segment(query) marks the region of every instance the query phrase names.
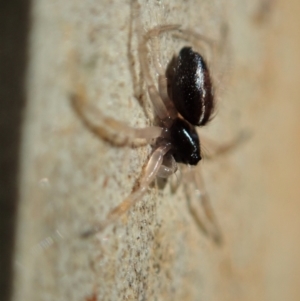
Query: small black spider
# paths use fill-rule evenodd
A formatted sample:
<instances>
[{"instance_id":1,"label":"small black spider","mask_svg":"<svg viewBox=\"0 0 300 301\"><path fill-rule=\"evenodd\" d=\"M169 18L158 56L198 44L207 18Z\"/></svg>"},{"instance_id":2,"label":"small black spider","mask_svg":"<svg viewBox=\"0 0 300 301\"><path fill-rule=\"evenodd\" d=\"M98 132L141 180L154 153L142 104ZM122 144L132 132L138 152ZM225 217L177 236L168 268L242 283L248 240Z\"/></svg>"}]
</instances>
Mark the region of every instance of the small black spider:
<instances>
[{"instance_id":1,"label":"small black spider","mask_svg":"<svg viewBox=\"0 0 300 301\"><path fill-rule=\"evenodd\" d=\"M170 132L172 148L172 152L176 162L192 165L196 165L201 160L200 145L199 138L194 126L204 126L211 118L214 107L214 101L212 85L209 71L203 57L189 47L183 47L176 59L175 57L174 68L170 84L169 95L177 111L184 118L177 117L170 128Z\"/></svg>"},{"instance_id":2,"label":"small black spider","mask_svg":"<svg viewBox=\"0 0 300 301\"><path fill-rule=\"evenodd\" d=\"M78 83L77 91L71 98L76 111L87 126L103 138L116 144L116 137L107 133L109 128L127 138L122 143L130 143L137 138L142 138L153 145L154 149L144 169L137 189L133 192L120 204L111 211L103 222L83 233L83 238L95 233L101 231L116 220L141 198L151 183L158 177L166 178L177 171L177 163L182 163L188 165L196 165L201 159L201 153L200 140L195 127L205 125L210 121L215 105L212 83L209 70L205 61L202 56L190 47L182 48L178 56L174 57L169 66L168 77L164 71L157 53L154 61L156 70L158 74L158 90L156 87L150 74L148 55L147 42L151 39L155 40L162 32L177 30L179 25L166 25L155 27L144 34L140 32L138 50L141 69L154 110L156 114L157 125L139 129L129 127L124 124L109 117L104 116L100 111L88 104L84 87ZM210 222L211 229L207 231L216 241L220 241L220 234L205 192L201 192L202 186L198 176L194 171L196 184L200 192L200 196L206 216ZM100 120L100 125L93 124L95 119Z\"/></svg>"}]
</instances>

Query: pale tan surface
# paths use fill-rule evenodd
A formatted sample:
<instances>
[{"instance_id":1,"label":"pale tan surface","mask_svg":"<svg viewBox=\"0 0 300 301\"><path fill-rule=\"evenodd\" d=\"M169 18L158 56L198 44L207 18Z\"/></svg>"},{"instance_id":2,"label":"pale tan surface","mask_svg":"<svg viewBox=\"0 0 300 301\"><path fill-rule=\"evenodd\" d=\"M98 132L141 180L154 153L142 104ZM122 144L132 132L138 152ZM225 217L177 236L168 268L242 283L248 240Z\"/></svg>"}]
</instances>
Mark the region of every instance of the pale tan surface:
<instances>
[{"instance_id":1,"label":"pale tan surface","mask_svg":"<svg viewBox=\"0 0 300 301\"><path fill-rule=\"evenodd\" d=\"M225 238L225 244L220 248L207 239L197 227L188 211L182 187L173 195L168 184L163 190L152 189L126 217L103 233L88 240L81 239L78 234L94 222L103 218L109 210L129 194L151 149L115 148L94 136L82 124L70 106L69 96L72 90L69 80L70 53L75 50L82 61L78 67L86 80L91 101L109 115L122 120L133 126L142 126L150 123L151 109L144 90L142 99L147 113L134 96L134 88L139 85L139 78L133 76L138 69L136 47L136 30L130 35L131 13L130 2L112 1L33 1L33 18L28 86L29 100L24 129L24 144L22 156L22 197L20 207L16 262L15 300L258 300L300 300L300 247L298 235L300 227L299 151L300 123L300 66L299 3L295 1L221 1L161 1L141 5L142 21L148 29L158 24L175 23L197 30L220 42L222 26L228 25L228 36L222 51L215 55L211 62L215 76L222 79L218 84L218 115L203 133L219 142L232 137L242 129L248 129L252 134L251 140L227 155L202 163L208 190ZM184 43L167 34L160 41L165 64ZM128 56L128 44L132 42L133 57Z\"/></svg>"}]
</instances>

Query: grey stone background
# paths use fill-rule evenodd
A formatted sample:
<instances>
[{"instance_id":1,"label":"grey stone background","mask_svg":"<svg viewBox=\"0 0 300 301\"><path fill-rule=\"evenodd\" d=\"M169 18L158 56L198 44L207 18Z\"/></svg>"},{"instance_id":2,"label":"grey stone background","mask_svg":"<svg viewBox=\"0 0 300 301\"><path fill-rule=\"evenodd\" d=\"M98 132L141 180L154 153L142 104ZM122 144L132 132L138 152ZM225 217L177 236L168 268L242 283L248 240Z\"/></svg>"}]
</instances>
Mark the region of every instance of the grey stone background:
<instances>
[{"instance_id":1,"label":"grey stone background","mask_svg":"<svg viewBox=\"0 0 300 301\"><path fill-rule=\"evenodd\" d=\"M297 1L270 0L252 1L240 0L140 1L140 16L145 29L161 24L175 23L199 32L216 41L220 49L214 52L207 50L217 92L217 114L211 123L200 132L219 142L227 141L244 129L250 131L251 139L228 154L201 163L208 192L224 236L224 244L219 248L200 231L187 209L184 191L180 186L174 194L168 184L159 190L155 185L141 201L113 226L89 239L82 239L78 234L98 220L102 220L110 209L121 202L131 191L151 151L150 147L134 148L114 147L92 134L81 122L70 105L70 95L76 88L70 80L70 73L73 67L84 79L88 92L89 101L107 115L123 121L134 127L149 126L152 116L150 103L145 91L141 85L136 46L137 30L130 1L79 1L50 1L40 0L32 2L27 81L27 104L22 135L20 193L15 259L13 300L88 300L299 300L300 255L298 212L300 208L299 179L300 119L299 12L300 6ZM164 65L168 63L170 59L186 42L167 34L159 38ZM78 61L71 59L74 53L79 57ZM224 39L224 27L228 33Z\"/></svg>"}]
</instances>

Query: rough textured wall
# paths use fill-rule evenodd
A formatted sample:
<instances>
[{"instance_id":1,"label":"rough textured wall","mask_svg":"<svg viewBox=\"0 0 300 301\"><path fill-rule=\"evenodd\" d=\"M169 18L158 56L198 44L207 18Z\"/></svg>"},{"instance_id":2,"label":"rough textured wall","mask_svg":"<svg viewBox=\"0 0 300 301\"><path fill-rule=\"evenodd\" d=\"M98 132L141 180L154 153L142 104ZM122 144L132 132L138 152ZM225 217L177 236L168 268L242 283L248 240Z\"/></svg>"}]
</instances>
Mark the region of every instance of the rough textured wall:
<instances>
[{"instance_id":1,"label":"rough textured wall","mask_svg":"<svg viewBox=\"0 0 300 301\"><path fill-rule=\"evenodd\" d=\"M185 195L181 186L173 194L168 183L164 188L152 187L141 201L113 226L89 239L83 239L78 235L95 222L104 218L110 209L121 202L132 190L151 151L150 147L134 148L114 147L92 134L83 124L70 105L70 95L75 88L70 81L70 67L74 62L86 84L89 100L106 114L136 127L148 125L152 116L150 103L140 79L136 43L136 30L130 1L51 1L39 0L32 3L32 29L30 41L30 65L28 73L28 103L23 135L21 198L20 202L15 274L15 300L277 300L299 300L300 292L296 281L300 278L298 231L300 225L297 212L300 207L298 180L300 169L298 157L299 151L299 64L299 5L296 0L288 3L282 0L243 1L141 1L141 18L146 30L158 24L176 23L195 30L216 41L222 47L213 53L206 49L216 82L218 104L216 117L202 133L218 142L227 141L246 128L251 134L251 139L228 154L201 163L208 192L224 236L224 244L219 248L199 230L187 208ZM168 63L170 59L186 42L167 34L159 39L164 64ZM74 52L79 59L73 60Z\"/></svg>"}]
</instances>

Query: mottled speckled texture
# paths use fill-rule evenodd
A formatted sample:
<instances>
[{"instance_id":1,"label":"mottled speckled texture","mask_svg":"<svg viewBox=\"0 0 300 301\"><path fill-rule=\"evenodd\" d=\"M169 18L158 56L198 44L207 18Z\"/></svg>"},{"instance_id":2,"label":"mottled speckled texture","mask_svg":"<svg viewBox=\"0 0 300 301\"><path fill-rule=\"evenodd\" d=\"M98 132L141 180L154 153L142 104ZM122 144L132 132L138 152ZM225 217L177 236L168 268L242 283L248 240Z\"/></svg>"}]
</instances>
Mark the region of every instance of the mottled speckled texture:
<instances>
[{"instance_id":1,"label":"mottled speckled texture","mask_svg":"<svg viewBox=\"0 0 300 301\"><path fill-rule=\"evenodd\" d=\"M299 300L299 259L300 249L298 236L300 203L298 183L299 175L299 83L299 22L297 1L290 1L291 8L283 1L198 0L190 1L141 1L141 17L146 29L158 24L175 23L194 29L215 40L222 46L219 52L207 54L215 78L218 95L217 115L203 133L217 141L227 141L242 129L248 129L253 135L247 142L228 154L202 164L208 191L225 238L224 246L213 245L197 227L187 209L185 195L181 187L173 194L168 183L162 190L152 187L144 198L123 218L104 232L86 240L79 237L80 233L95 221L103 219L108 211L130 193L150 152L150 147L134 149L113 147L92 134L80 121L70 106L70 94L73 88L69 81L71 54L75 51L81 59L77 67L86 81L90 101L108 115L134 126L148 125L152 115L149 100L143 87L141 95L135 95L140 89L136 43L136 30L134 25L130 33L132 18L130 1L34 0L32 4L32 25L30 57L30 66L28 74L28 103L23 133L22 171L21 178L22 195L20 204L15 274L15 301L28 300L94 301L119 300L185 300ZM164 64L186 43L167 34L159 38ZM227 27L227 38L222 42L223 29Z\"/></svg>"}]
</instances>

